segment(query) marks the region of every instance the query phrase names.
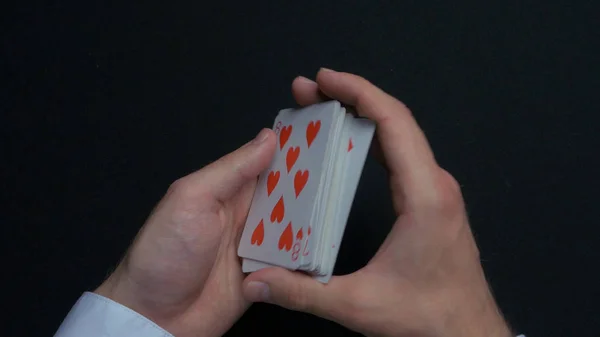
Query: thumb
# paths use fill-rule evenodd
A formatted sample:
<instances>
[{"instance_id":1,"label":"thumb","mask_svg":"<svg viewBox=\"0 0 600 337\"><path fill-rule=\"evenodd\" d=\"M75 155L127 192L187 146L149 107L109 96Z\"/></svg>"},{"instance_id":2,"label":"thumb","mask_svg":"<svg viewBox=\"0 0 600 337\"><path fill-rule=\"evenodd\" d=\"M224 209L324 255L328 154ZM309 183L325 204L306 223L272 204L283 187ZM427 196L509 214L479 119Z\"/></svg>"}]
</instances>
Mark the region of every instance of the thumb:
<instances>
[{"instance_id":1,"label":"thumb","mask_svg":"<svg viewBox=\"0 0 600 337\"><path fill-rule=\"evenodd\" d=\"M346 290L345 277L333 277L327 285L314 280L311 276L302 273L290 271L282 268L275 267L260 270L251 274L244 280L243 287L244 297L251 302L263 302L275 304L288 309L310 313L325 318L336 321L344 320L343 315L349 311L352 295Z\"/></svg>"},{"instance_id":2,"label":"thumb","mask_svg":"<svg viewBox=\"0 0 600 337\"><path fill-rule=\"evenodd\" d=\"M231 197L248 181L254 179L264 170L268 167L274 154L276 139L274 132L269 129L262 129L256 138L234 151L187 177L190 186L195 187L198 193L208 193L217 200L225 201Z\"/></svg>"}]
</instances>

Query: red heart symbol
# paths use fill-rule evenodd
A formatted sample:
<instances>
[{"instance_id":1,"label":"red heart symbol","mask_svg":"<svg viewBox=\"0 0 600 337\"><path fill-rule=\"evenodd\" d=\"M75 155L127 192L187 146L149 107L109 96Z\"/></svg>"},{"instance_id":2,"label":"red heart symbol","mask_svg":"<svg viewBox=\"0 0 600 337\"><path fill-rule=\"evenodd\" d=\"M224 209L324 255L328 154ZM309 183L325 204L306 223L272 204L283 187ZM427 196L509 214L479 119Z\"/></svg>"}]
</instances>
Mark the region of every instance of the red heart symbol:
<instances>
[{"instance_id":1,"label":"red heart symbol","mask_svg":"<svg viewBox=\"0 0 600 337\"><path fill-rule=\"evenodd\" d=\"M263 242L264 236L264 224L262 219L261 219L258 226L255 229L251 237L251 244L256 244L257 246L261 246Z\"/></svg>"},{"instance_id":2,"label":"red heart symbol","mask_svg":"<svg viewBox=\"0 0 600 337\"><path fill-rule=\"evenodd\" d=\"M305 170L303 171L300 170L296 172L294 179L294 188L296 196L297 197L298 197L305 186L308 180L309 176L309 170Z\"/></svg>"},{"instance_id":3,"label":"red heart symbol","mask_svg":"<svg viewBox=\"0 0 600 337\"><path fill-rule=\"evenodd\" d=\"M308 125L306 131L306 136L308 147L310 147L310 146L316 137L320 129L321 125L321 124L320 120L315 121L317 122L311 121Z\"/></svg>"},{"instance_id":4,"label":"red heart symbol","mask_svg":"<svg viewBox=\"0 0 600 337\"><path fill-rule=\"evenodd\" d=\"M267 181L267 188L268 196L270 196L270 195L277 185L278 182L280 177L280 172L278 171L274 171L276 172L271 171L268 176Z\"/></svg>"},{"instance_id":5,"label":"red heart symbol","mask_svg":"<svg viewBox=\"0 0 600 337\"><path fill-rule=\"evenodd\" d=\"M284 197L280 197L280 198L274 207L271 213L270 219L272 223L276 221L280 224L284 216L285 210L283 198Z\"/></svg>"},{"instance_id":6,"label":"red heart symbol","mask_svg":"<svg viewBox=\"0 0 600 337\"><path fill-rule=\"evenodd\" d=\"M292 224L290 222L285 229L281 235L279 239L278 246L279 250L281 250L285 249L286 251L290 251L292 246L293 238Z\"/></svg>"},{"instance_id":7,"label":"red heart symbol","mask_svg":"<svg viewBox=\"0 0 600 337\"><path fill-rule=\"evenodd\" d=\"M302 240L303 236L303 233L302 228L300 228L297 233L296 235L296 239L298 240Z\"/></svg>"},{"instance_id":8,"label":"red heart symbol","mask_svg":"<svg viewBox=\"0 0 600 337\"><path fill-rule=\"evenodd\" d=\"M292 131L292 125L288 125L290 126L285 126L281 129L280 134L280 150L283 149L284 146L288 140L291 135Z\"/></svg>"},{"instance_id":9,"label":"red heart symbol","mask_svg":"<svg viewBox=\"0 0 600 337\"><path fill-rule=\"evenodd\" d=\"M286 159L287 172L289 173L293 165L294 165L298 158L300 154L300 149L297 145L296 147L290 147L287 152Z\"/></svg>"}]
</instances>

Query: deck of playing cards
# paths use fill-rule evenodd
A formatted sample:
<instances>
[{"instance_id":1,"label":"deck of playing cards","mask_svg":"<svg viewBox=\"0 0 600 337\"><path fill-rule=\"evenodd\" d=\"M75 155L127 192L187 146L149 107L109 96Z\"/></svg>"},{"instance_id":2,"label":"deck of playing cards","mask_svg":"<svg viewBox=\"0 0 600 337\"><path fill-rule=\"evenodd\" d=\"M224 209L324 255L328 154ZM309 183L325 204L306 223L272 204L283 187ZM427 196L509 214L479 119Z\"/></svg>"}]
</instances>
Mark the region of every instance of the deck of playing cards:
<instances>
[{"instance_id":1,"label":"deck of playing cards","mask_svg":"<svg viewBox=\"0 0 600 337\"><path fill-rule=\"evenodd\" d=\"M303 270L322 282L328 282L331 277L354 196L375 129L374 123L368 119L356 118L336 101L330 101L298 109L282 109L274 121L274 130L277 135L276 153L270 167L260 175L237 253L243 259L243 272L251 272L267 267L278 266L293 270Z\"/></svg>"}]
</instances>

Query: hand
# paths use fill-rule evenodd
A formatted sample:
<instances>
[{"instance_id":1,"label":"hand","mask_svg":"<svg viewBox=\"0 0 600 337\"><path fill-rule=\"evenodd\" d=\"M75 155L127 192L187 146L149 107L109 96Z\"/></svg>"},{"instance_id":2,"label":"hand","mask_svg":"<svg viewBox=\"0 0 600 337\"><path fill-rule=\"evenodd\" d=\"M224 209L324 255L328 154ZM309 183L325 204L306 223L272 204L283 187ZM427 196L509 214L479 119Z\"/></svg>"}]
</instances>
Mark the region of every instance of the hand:
<instances>
[{"instance_id":1,"label":"hand","mask_svg":"<svg viewBox=\"0 0 600 337\"><path fill-rule=\"evenodd\" d=\"M450 174L438 166L423 133L409 111L403 104L358 76L322 69L318 74L316 83L304 78L297 78L292 86L294 96L301 106L318 102L324 95L356 107L359 115L372 119L377 125L377 135L388 171L391 190L397 219L390 233L374 257L364 268L350 275L334 277L326 286L305 275L278 268L263 269L248 276L244 282L244 294L248 300L270 302L290 309L304 311L333 320L351 329L370 336L503 337L511 335L490 293L479 259L479 253L471 232L458 184Z\"/></svg>"},{"instance_id":2,"label":"hand","mask_svg":"<svg viewBox=\"0 0 600 337\"><path fill-rule=\"evenodd\" d=\"M256 138L239 149L200 170L174 182L163 199L154 210L115 272L97 289L96 293L112 299L147 317L177 337L194 336L222 336L250 305L242 296L243 275L237 254L237 247L259 173L268 167L274 153L276 140L273 130L263 129Z\"/></svg>"}]
</instances>

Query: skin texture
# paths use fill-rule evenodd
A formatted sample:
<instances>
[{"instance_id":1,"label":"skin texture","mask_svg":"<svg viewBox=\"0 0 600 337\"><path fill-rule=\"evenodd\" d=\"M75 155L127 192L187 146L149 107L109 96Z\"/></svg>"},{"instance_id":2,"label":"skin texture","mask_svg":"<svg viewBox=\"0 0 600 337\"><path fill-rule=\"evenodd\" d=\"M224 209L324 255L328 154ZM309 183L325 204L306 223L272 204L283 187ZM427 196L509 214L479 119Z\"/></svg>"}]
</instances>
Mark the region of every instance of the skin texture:
<instances>
[{"instance_id":1,"label":"skin texture","mask_svg":"<svg viewBox=\"0 0 600 337\"><path fill-rule=\"evenodd\" d=\"M295 78L291 90L298 104L307 105L331 98L356 107L358 114L376 121L378 147L375 152L387 168L397 220L387 238L367 266L351 275L333 277L329 284L323 285L302 274L275 267L261 270L244 278L236 250L259 173L268 167L275 150L275 134L270 130L262 130L255 140L200 170L174 182L142 228L126 255L115 271L96 291L142 314L176 336L222 336L253 302L268 302L287 308L311 313L337 322L353 330L372 336L455 336L502 337L511 335L491 295L480 264L478 251L469 226L459 186L452 176L438 166L423 133L405 106L364 79L355 75L323 69L317 75L316 82L303 77Z\"/></svg>"}]
</instances>

